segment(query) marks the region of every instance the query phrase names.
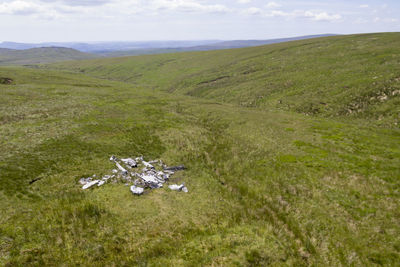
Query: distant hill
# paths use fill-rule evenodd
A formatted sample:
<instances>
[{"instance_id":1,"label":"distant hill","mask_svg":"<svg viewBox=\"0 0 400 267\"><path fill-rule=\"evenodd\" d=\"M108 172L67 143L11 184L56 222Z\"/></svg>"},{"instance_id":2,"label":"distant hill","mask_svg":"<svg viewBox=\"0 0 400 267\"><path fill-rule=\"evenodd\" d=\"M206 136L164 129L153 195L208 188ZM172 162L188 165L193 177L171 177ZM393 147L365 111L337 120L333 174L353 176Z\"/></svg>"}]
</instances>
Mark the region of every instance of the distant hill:
<instances>
[{"instance_id":1,"label":"distant hill","mask_svg":"<svg viewBox=\"0 0 400 267\"><path fill-rule=\"evenodd\" d=\"M0 48L0 65L25 65L47 63L70 60L74 60L89 59L97 57L91 54L81 52L70 48L54 47L48 47L46 48L34 48L23 50L8 49L4 48Z\"/></svg>"},{"instance_id":2,"label":"distant hill","mask_svg":"<svg viewBox=\"0 0 400 267\"><path fill-rule=\"evenodd\" d=\"M171 53L181 52L198 51L206 51L228 49L250 47L266 45L268 44L281 43L292 41L310 39L324 37L337 36L334 34L325 34L321 35L313 35L296 37L265 40L236 40L219 42L203 45L194 46L188 47L180 47L158 48L144 48L129 50L116 51L96 52L97 53L107 57L131 56L140 55L158 54Z\"/></svg>"},{"instance_id":3,"label":"distant hill","mask_svg":"<svg viewBox=\"0 0 400 267\"><path fill-rule=\"evenodd\" d=\"M30 43L26 43L6 42L0 43L0 48L20 50L47 47L62 47L71 48L82 52L93 53L103 56L109 57L130 56L138 55L170 53L192 51L204 51L237 48L257 46L269 44L322 37L333 36L333 34L325 34L321 35L313 35L287 38L264 40L233 40L229 41L211 40L189 41L147 41L125 42L103 42L89 43L67 42L58 43L54 42L34 44Z\"/></svg>"},{"instance_id":4,"label":"distant hill","mask_svg":"<svg viewBox=\"0 0 400 267\"><path fill-rule=\"evenodd\" d=\"M60 42L34 43L27 43L5 42L0 43L0 48L16 49L18 50L35 48L46 47L62 47L71 48L82 52L93 53L103 53L115 51L124 51L138 49L148 49L177 48L181 48L206 45L221 42L218 40L200 40L198 41L137 41L131 42L127 41L105 42L95 42L91 43L75 42Z\"/></svg>"},{"instance_id":5,"label":"distant hill","mask_svg":"<svg viewBox=\"0 0 400 267\"><path fill-rule=\"evenodd\" d=\"M350 35L318 38L253 47L225 50L138 56L133 57L98 59L94 60L62 63L54 66L62 69L73 70L102 78L134 83L169 92L188 95L252 107L277 108L309 114L317 114L325 116L341 116L372 117L376 119L386 118L392 123L398 120L399 109L400 81L398 64L400 52L400 33L383 33L378 34Z\"/></svg>"},{"instance_id":6,"label":"distant hill","mask_svg":"<svg viewBox=\"0 0 400 267\"><path fill-rule=\"evenodd\" d=\"M226 41L213 44L209 45L200 46L196 47L192 47L193 51L196 50L207 50L226 49L237 48L250 47L259 46L276 43L280 43L292 41L310 39L324 37L337 36L334 34L324 34L322 35L312 35L295 37L289 38L285 38L265 40L238 40Z\"/></svg>"}]
</instances>

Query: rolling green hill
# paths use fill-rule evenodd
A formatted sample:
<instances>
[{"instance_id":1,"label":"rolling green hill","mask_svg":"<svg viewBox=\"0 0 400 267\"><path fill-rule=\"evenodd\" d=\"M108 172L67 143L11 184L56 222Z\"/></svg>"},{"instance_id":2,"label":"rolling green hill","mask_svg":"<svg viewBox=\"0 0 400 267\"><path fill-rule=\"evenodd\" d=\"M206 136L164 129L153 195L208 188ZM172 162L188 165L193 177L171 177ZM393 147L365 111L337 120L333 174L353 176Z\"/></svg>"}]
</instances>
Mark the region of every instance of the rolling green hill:
<instances>
[{"instance_id":1,"label":"rolling green hill","mask_svg":"<svg viewBox=\"0 0 400 267\"><path fill-rule=\"evenodd\" d=\"M400 131L398 127L399 95L395 93L399 85L399 33L333 37L244 49L67 62L47 65L42 69L0 66L0 113L0 266L135 266L139 265L162 266L396 266L400 260L400 166ZM188 169L172 178L171 183L185 182L190 193L174 192L166 188L149 191L139 197L133 196L123 181L84 191L78 182L81 177L107 174L115 165L108 160L111 155L130 157L142 155L148 160L159 158L169 165L185 164ZM355 111L350 108L354 102L362 106Z\"/></svg>"},{"instance_id":2,"label":"rolling green hill","mask_svg":"<svg viewBox=\"0 0 400 267\"><path fill-rule=\"evenodd\" d=\"M146 48L127 50L110 51L102 52L97 52L97 54L108 57L120 57L142 55L147 55L169 53L185 52L194 51L204 51L217 50L248 47L260 46L268 44L281 43L299 40L316 38L321 37L335 36L332 34L325 34L323 35L319 35L303 36L288 38L279 39L261 40L239 40L225 41L208 44L199 45L195 46L184 47L160 48Z\"/></svg>"},{"instance_id":3,"label":"rolling green hill","mask_svg":"<svg viewBox=\"0 0 400 267\"><path fill-rule=\"evenodd\" d=\"M25 65L40 64L54 62L70 60L76 60L96 58L97 56L91 54L80 52L80 51L68 48L56 47L48 47L44 48L35 48L23 50L17 50L0 48L0 65Z\"/></svg>"},{"instance_id":4,"label":"rolling green hill","mask_svg":"<svg viewBox=\"0 0 400 267\"><path fill-rule=\"evenodd\" d=\"M400 101L400 33L389 33L321 38L258 47L218 51L184 53L96 60L78 62L60 63L57 67L81 72L97 77L123 81L153 89L199 97L250 107L275 108L309 114L318 114L324 116L347 116L380 120L382 124L391 125L399 123Z\"/></svg>"}]
</instances>

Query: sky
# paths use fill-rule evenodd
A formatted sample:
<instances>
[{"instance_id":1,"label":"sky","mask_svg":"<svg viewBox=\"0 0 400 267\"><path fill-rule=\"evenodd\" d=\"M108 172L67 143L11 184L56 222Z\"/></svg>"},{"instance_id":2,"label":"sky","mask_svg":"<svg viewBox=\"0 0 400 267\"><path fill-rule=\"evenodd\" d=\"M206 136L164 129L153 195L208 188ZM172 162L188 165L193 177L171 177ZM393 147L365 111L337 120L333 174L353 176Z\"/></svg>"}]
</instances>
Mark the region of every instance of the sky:
<instances>
[{"instance_id":1,"label":"sky","mask_svg":"<svg viewBox=\"0 0 400 267\"><path fill-rule=\"evenodd\" d=\"M400 32L400 0L285 0L280 1L242 0L79 0L0 0L0 41L29 42L61 42L132 41L159 40L205 40L268 39L328 33L342 34L376 32Z\"/></svg>"}]
</instances>

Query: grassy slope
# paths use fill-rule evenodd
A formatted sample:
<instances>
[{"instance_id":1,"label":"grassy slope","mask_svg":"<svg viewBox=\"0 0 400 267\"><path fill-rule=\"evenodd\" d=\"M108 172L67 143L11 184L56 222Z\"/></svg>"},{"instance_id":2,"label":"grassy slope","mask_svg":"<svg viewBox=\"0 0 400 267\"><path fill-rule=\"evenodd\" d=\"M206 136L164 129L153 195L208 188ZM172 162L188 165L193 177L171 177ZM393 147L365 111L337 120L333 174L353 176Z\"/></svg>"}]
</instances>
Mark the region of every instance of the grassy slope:
<instances>
[{"instance_id":1,"label":"grassy slope","mask_svg":"<svg viewBox=\"0 0 400 267\"><path fill-rule=\"evenodd\" d=\"M53 47L51 48L37 48L22 50L0 49L0 65L21 65L38 64L54 62L69 60L76 60L96 58L97 56L86 53L81 52L77 50L66 48Z\"/></svg>"},{"instance_id":2,"label":"grassy slope","mask_svg":"<svg viewBox=\"0 0 400 267\"><path fill-rule=\"evenodd\" d=\"M259 46L264 45L276 43L280 43L298 40L308 39L322 37L333 36L329 34L321 35L305 36L290 38L279 39L265 40L241 40L225 41L212 44L195 46L190 47L166 48L135 49L131 50L109 52L99 53L98 54L109 57L121 57L143 55L148 55L168 53L186 52L193 51L205 51L227 49L249 47Z\"/></svg>"},{"instance_id":3,"label":"grassy slope","mask_svg":"<svg viewBox=\"0 0 400 267\"><path fill-rule=\"evenodd\" d=\"M186 54L197 57L199 69L181 66L170 69L171 77L164 74L167 55L140 58L143 70L130 58L112 71L113 65L94 67L96 63L86 62L80 67L90 74L122 80L128 78L129 83L93 78L86 75L57 71L16 68L0 68L0 77L13 78L13 85L0 85L0 197L0 265L84 265L241 265L371 265L375 264L394 265L400 260L399 194L400 160L400 133L398 129L377 126L368 120L348 120L311 116L273 108L275 104L260 109L235 105L235 101L223 104L210 100L185 96L197 86L197 80L210 79L212 71L207 72L205 67L222 60L206 52L201 60L201 53ZM189 170L176 176L176 182L185 181L191 192L182 195L165 189L153 191L141 197L134 197L123 184L108 185L95 190L82 192L76 182L80 177L95 174L101 175L113 167L107 158L112 154L131 157L142 153L147 159L161 158L170 164L185 163ZM228 61L232 53L252 53L250 49L224 54ZM42 179L30 186L28 181L38 177ZM130 71L135 75L140 71L144 74L133 80ZM176 94L163 93L172 88L176 88ZM221 99L216 95L205 93L205 97ZM183 85L183 77L187 77L187 90ZM67 63L77 69L80 63ZM217 85L215 91L222 90L222 85ZM385 106L388 102L381 102L377 107Z\"/></svg>"},{"instance_id":4,"label":"grassy slope","mask_svg":"<svg viewBox=\"0 0 400 267\"><path fill-rule=\"evenodd\" d=\"M365 119L381 120L380 124L388 126L400 123L400 33L390 33L386 34L377 34L331 37L277 44L260 47L219 51L184 53L96 60L82 62L60 63L59 68L80 71L94 76L123 81L146 87L238 104L243 106L276 108L310 114L319 114L325 116L348 116Z\"/></svg>"}]
</instances>

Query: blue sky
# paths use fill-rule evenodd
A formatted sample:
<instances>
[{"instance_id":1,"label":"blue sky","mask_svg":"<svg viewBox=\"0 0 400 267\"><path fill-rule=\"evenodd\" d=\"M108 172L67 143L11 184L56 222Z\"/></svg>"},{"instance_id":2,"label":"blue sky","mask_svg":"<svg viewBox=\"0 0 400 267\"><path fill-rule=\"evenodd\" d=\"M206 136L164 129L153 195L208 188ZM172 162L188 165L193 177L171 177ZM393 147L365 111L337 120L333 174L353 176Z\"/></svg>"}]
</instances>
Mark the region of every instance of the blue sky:
<instances>
[{"instance_id":1,"label":"blue sky","mask_svg":"<svg viewBox=\"0 0 400 267\"><path fill-rule=\"evenodd\" d=\"M252 0L126 0L0 0L0 41L36 42L55 41L109 41L160 40L193 40L216 39L224 40L237 39L265 39L327 33L336 33L341 34L375 32L400 31L400 0L379 1L375 0L357 0L353 1L333 0L268 1Z\"/></svg>"}]
</instances>

